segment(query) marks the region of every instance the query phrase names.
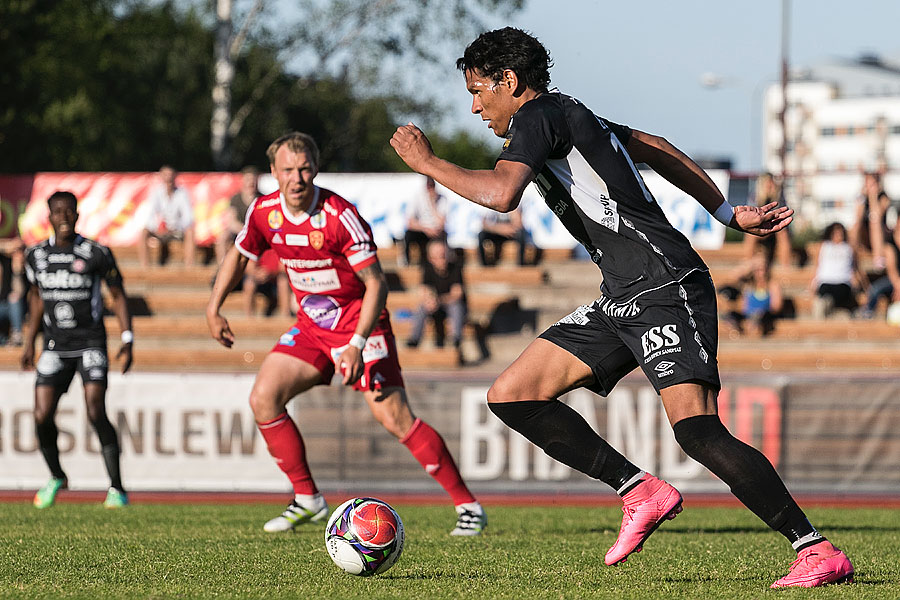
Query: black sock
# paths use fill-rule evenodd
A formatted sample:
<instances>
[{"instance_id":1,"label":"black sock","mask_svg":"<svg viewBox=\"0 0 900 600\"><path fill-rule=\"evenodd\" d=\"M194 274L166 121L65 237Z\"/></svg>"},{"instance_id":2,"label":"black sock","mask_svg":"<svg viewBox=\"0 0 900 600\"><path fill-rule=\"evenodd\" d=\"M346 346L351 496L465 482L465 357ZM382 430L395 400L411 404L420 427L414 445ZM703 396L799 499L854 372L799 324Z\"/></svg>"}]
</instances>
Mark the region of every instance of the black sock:
<instances>
[{"instance_id":1,"label":"black sock","mask_svg":"<svg viewBox=\"0 0 900 600\"><path fill-rule=\"evenodd\" d=\"M39 442L40 448L52 477L60 479L66 479L66 476L61 467L57 442L58 430L53 419L51 418L42 423L36 424L36 434Z\"/></svg>"},{"instance_id":2,"label":"black sock","mask_svg":"<svg viewBox=\"0 0 900 600\"><path fill-rule=\"evenodd\" d=\"M118 443L102 446L101 450L106 468L109 476L112 487L122 492L125 491L122 485L119 466L119 459L120 449Z\"/></svg>"},{"instance_id":3,"label":"black sock","mask_svg":"<svg viewBox=\"0 0 900 600\"><path fill-rule=\"evenodd\" d=\"M797 551L824 539L811 525L802 511L793 499L769 460L759 451L732 436L723 425L717 415L702 415L681 420L673 426L676 439L686 454L703 465L728 485L734 495L749 509L773 529L785 536Z\"/></svg>"},{"instance_id":4,"label":"black sock","mask_svg":"<svg viewBox=\"0 0 900 600\"><path fill-rule=\"evenodd\" d=\"M110 421L105 414L92 423L98 435L101 445L101 451L106 469L108 473L112 487L120 491L124 492L121 481L119 461L120 449L116 432Z\"/></svg>"},{"instance_id":5,"label":"black sock","mask_svg":"<svg viewBox=\"0 0 900 600\"><path fill-rule=\"evenodd\" d=\"M603 481L618 491L639 473L640 469L634 465L602 439L574 409L557 400L547 401L524 401L487 404L490 410L508 426L521 434L554 459L593 478Z\"/></svg>"}]
</instances>

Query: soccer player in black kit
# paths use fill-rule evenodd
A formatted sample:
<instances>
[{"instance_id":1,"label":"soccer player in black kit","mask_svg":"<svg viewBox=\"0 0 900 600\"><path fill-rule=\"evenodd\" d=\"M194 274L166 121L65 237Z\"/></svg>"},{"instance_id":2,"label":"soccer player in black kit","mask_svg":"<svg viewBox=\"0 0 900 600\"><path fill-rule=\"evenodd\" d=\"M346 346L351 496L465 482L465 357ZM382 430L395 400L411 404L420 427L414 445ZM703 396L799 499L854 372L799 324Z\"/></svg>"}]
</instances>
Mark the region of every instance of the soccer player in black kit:
<instances>
[{"instance_id":1,"label":"soccer player in black kit","mask_svg":"<svg viewBox=\"0 0 900 600\"><path fill-rule=\"evenodd\" d=\"M43 350L36 365L37 372L34 415L39 446L51 473L51 480L35 494L34 505L38 508L48 508L54 504L58 491L67 486L67 478L60 464L57 441L58 433L54 418L60 398L67 391L76 372L80 373L83 384L88 418L99 437L103 459L110 481L110 487L103 505L108 508L118 508L128 504L128 496L122 485L119 467L120 448L116 431L107 416L105 405L108 365L106 331L104 326L101 282L105 281L113 301L113 309L122 330L122 345L115 358L122 360L122 373L131 367L133 337L129 310L120 272L110 249L76 233L77 199L71 192L57 191L48 198L49 220L54 232L53 237L28 249L26 253L26 274L30 283L29 326L21 361L24 369L34 367L35 343L39 328L43 331Z\"/></svg>"},{"instance_id":2,"label":"soccer player in black kit","mask_svg":"<svg viewBox=\"0 0 900 600\"><path fill-rule=\"evenodd\" d=\"M781 231L791 222L793 210L772 203L761 207L731 207L701 167L663 138L619 125L597 116L576 99L549 88L551 59L543 45L528 33L510 27L484 33L470 44L457 64L473 97L472 108L496 135L506 140L493 170L467 170L435 156L425 135L412 123L398 128L390 143L407 165L477 204L505 213L516 208L527 185L533 181L548 205L600 268L603 278L600 299L579 308L541 334L495 381L487 395L491 412L557 460L611 486L623 497L624 515L618 539L605 556L606 565L618 564L640 549L655 528L681 511L682 495L668 483L642 471L600 438L580 415L557 399L565 392L583 386L605 396L624 375L640 366L660 396L680 447L728 485L734 495L769 526L785 536L799 555L788 573L771 587L809 587L852 580L853 567L843 552L831 545L809 522L764 454L733 437L719 420L716 403L718 392L716 296L708 269L686 238L670 225L634 165L644 163L691 196L724 225L757 236Z\"/></svg>"}]
</instances>

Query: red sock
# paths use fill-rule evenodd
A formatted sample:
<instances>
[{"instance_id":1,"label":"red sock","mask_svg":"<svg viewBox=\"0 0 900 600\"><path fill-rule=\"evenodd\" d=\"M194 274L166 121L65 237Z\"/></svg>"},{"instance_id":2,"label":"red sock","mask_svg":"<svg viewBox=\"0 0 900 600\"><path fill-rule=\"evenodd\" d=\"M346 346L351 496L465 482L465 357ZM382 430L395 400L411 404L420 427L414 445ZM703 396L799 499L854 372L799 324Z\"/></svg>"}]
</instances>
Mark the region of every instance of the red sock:
<instances>
[{"instance_id":1,"label":"red sock","mask_svg":"<svg viewBox=\"0 0 900 600\"><path fill-rule=\"evenodd\" d=\"M286 412L272 420L256 424L267 444L269 452L275 460L281 470L287 475L293 486L295 494L313 495L318 492L310 473L305 454L305 448L301 435L294 422Z\"/></svg>"},{"instance_id":2,"label":"red sock","mask_svg":"<svg viewBox=\"0 0 900 600\"><path fill-rule=\"evenodd\" d=\"M416 419L411 429L400 441L404 444L423 467L450 495L455 505L477 501L466 486L461 477L456 464L448 450L444 441L438 433L426 423L420 419Z\"/></svg>"}]
</instances>

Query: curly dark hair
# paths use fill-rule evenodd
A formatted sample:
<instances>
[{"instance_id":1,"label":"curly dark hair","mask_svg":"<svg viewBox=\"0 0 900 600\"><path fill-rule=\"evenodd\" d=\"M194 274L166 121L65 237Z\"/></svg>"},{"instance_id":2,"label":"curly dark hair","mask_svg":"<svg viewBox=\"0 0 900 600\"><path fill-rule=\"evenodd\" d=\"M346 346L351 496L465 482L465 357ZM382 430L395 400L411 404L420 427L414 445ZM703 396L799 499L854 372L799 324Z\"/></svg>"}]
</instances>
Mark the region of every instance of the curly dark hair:
<instances>
[{"instance_id":1,"label":"curly dark hair","mask_svg":"<svg viewBox=\"0 0 900 600\"><path fill-rule=\"evenodd\" d=\"M466 48L463 56L457 60L456 65L461 72L473 71L496 82L500 81L503 71L507 69L514 71L520 80L528 87L539 92L547 92L550 79L549 70L553 65L550 54L537 38L520 29L508 27L483 33Z\"/></svg>"},{"instance_id":2,"label":"curly dark hair","mask_svg":"<svg viewBox=\"0 0 900 600\"><path fill-rule=\"evenodd\" d=\"M847 241L847 233L846 229L842 223L838 222L833 222L828 225L823 231L822 240L829 241L835 229L839 229L843 232L844 240Z\"/></svg>"},{"instance_id":3,"label":"curly dark hair","mask_svg":"<svg viewBox=\"0 0 900 600\"><path fill-rule=\"evenodd\" d=\"M57 200L66 202L70 203L77 208L78 200L74 193L67 191L62 190L58 190L49 196L47 201L48 207L53 201Z\"/></svg>"}]
</instances>

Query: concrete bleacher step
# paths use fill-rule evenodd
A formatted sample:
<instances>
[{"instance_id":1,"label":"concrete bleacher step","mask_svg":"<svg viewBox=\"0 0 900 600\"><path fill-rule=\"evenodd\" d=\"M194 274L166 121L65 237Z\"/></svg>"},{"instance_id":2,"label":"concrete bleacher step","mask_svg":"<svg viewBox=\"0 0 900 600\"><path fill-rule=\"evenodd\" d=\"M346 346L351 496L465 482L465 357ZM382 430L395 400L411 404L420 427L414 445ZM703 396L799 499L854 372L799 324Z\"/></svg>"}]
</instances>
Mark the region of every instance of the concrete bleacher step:
<instances>
[{"instance_id":1,"label":"concrete bleacher step","mask_svg":"<svg viewBox=\"0 0 900 600\"><path fill-rule=\"evenodd\" d=\"M896 351L886 353L883 348L847 346L840 348L808 348L800 351L796 348L766 344L756 344L745 347L733 346L723 344L719 347L718 358L720 369L726 371L761 371L774 373L783 372L817 372L828 373L843 372L900 373L900 352Z\"/></svg>"},{"instance_id":2,"label":"concrete bleacher step","mask_svg":"<svg viewBox=\"0 0 900 600\"><path fill-rule=\"evenodd\" d=\"M398 245L378 247L379 260L386 266L398 266L402 261L403 249ZM118 262L125 265L138 265L138 260L137 246L116 246L111 248ZM556 263L571 260L572 250L565 248L552 248L542 250L542 262ZM169 259L166 266L183 265L184 257L183 245L177 241L169 243ZM500 266L515 265L517 260L517 249L514 244L505 244L499 263ZM467 266L473 266L480 263L476 248L467 248L462 250ZM195 259L195 264L205 257L210 252L204 248L198 248ZM151 248L149 256L151 262L155 268L158 254L157 248Z\"/></svg>"},{"instance_id":3,"label":"concrete bleacher step","mask_svg":"<svg viewBox=\"0 0 900 600\"><path fill-rule=\"evenodd\" d=\"M161 267L155 266L144 269L136 265L119 265L127 292L134 283L145 287L170 286L200 287L209 290L216 272L216 267L200 265L191 267L185 267L179 263Z\"/></svg>"},{"instance_id":4,"label":"concrete bleacher step","mask_svg":"<svg viewBox=\"0 0 900 600\"><path fill-rule=\"evenodd\" d=\"M528 266L500 265L493 267L472 266L466 265L463 272L464 280L467 287L472 288L484 287L490 285L501 285L523 287L536 287L545 284L548 278L546 268L539 266ZM384 267L386 274L395 274L404 288L409 289L415 287L421 283L422 273L420 266L404 266L400 267Z\"/></svg>"},{"instance_id":5,"label":"concrete bleacher step","mask_svg":"<svg viewBox=\"0 0 900 600\"><path fill-rule=\"evenodd\" d=\"M209 290L197 289L190 289L170 291L162 291L153 289L139 294L130 294L134 312L138 314L142 302L153 315L180 315L195 314L203 317L210 295ZM468 302L470 311L474 313L489 314L499 307L511 303L516 303L517 296L506 293L479 293L470 295ZM398 291L388 294L387 306L390 311L414 311L419 303L419 294L415 291ZM240 294L232 293L225 300L222 310L238 312L244 304Z\"/></svg>"},{"instance_id":6,"label":"concrete bleacher step","mask_svg":"<svg viewBox=\"0 0 900 600\"><path fill-rule=\"evenodd\" d=\"M718 355L720 370L728 372L819 372L838 373L843 372L900 373L900 351L887 352L877 344L850 344L839 347L813 346L799 349L788 344L760 342L756 343L722 343ZM173 344L136 343L134 354L136 371L256 371L276 340L243 340L239 337L233 348L229 349L220 346L210 339L201 340L189 347ZM456 351L451 347L437 348L425 346L414 349L407 348L401 343L398 348L401 365L404 369L446 371L457 368ZM7 370L18 370L21 348L5 346L0 348L0 368ZM521 341L509 340L510 349L503 354L513 354L523 350L532 337L525 336ZM513 360L497 355L490 368L498 372ZM111 361L119 345L111 340ZM492 344L495 356L502 348L503 344Z\"/></svg>"},{"instance_id":7,"label":"concrete bleacher step","mask_svg":"<svg viewBox=\"0 0 900 600\"><path fill-rule=\"evenodd\" d=\"M183 346L198 340L215 344L210 335L204 316L178 316L176 317L134 317L132 323L132 329L138 344L142 346L149 340L159 343ZM224 314L236 338L242 340L259 340L274 345L278 338L294 324L296 318L276 316L271 317L234 315ZM410 319L392 319L392 329L400 344L410 336L412 323ZM117 319L113 316L107 316L105 322L111 347L116 346L120 330ZM427 320L423 336L427 341L434 338L434 327L432 322ZM473 327L466 327L463 332L465 339L476 339L476 333Z\"/></svg>"},{"instance_id":8,"label":"concrete bleacher step","mask_svg":"<svg viewBox=\"0 0 900 600\"><path fill-rule=\"evenodd\" d=\"M780 319L775 322L774 331L765 337L766 340L786 340L797 341L802 340L825 341L845 341L849 342L862 341L870 341L900 343L900 328L887 325L883 320L854 320L847 318L836 318L821 320L806 318L797 319ZM736 339L741 337L732 335L733 327L720 320L719 327L720 340Z\"/></svg>"},{"instance_id":9,"label":"concrete bleacher step","mask_svg":"<svg viewBox=\"0 0 900 600\"><path fill-rule=\"evenodd\" d=\"M141 289L178 286L209 289L216 274L216 267L201 265L186 267L181 263L167 265L163 267L153 266L145 269L135 265L122 266L121 271L126 284L126 291L136 285ZM547 272L542 266L532 266L499 265L495 267L467 266L463 272L467 286L491 285L540 286L547 280ZM417 266L406 266L402 267L384 267L387 276L394 274L402 285L407 288L417 286L421 281L421 268Z\"/></svg>"},{"instance_id":10,"label":"concrete bleacher step","mask_svg":"<svg viewBox=\"0 0 900 600\"><path fill-rule=\"evenodd\" d=\"M175 371L184 372L221 371L228 372L237 371L256 372L274 344L274 340L268 343L259 342L249 343L238 340L231 349L226 349L210 339L209 347L186 348L177 346L143 346L139 343L135 344L133 371ZM438 370L450 370L457 367L457 353L453 347L436 348L430 347L411 349L400 347L398 351L402 368ZM17 370L20 364L21 348L6 346L0 348L0 370ZM118 371L114 358L118 345L113 342L110 346L111 371Z\"/></svg>"},{"instance_id":11,"label":"concrete bleacher step","mask_svg":"<svg viewBox=\"0 0 900 600\"><path fill-rule=\"evenodd\" d=\"M815 274L815 268L809 265L803 268L795 267L788 268L777 266L772 270L772 278L784 288L791 288L806 289L813 278ZM717 287L732 284L737 280L738 270L738 265L733 266L722 266L710 267L710 274Z\"/></svg>"}]
</instances>

